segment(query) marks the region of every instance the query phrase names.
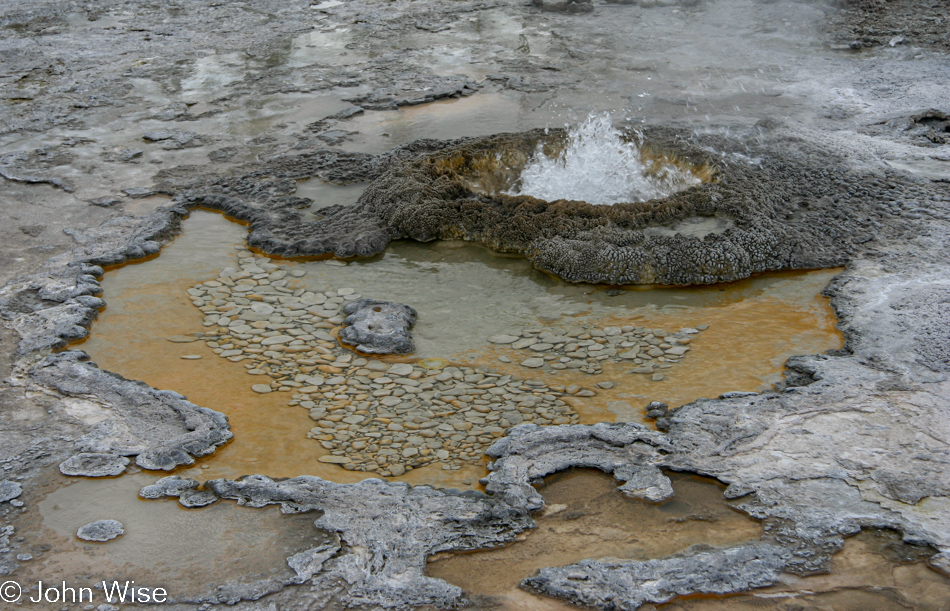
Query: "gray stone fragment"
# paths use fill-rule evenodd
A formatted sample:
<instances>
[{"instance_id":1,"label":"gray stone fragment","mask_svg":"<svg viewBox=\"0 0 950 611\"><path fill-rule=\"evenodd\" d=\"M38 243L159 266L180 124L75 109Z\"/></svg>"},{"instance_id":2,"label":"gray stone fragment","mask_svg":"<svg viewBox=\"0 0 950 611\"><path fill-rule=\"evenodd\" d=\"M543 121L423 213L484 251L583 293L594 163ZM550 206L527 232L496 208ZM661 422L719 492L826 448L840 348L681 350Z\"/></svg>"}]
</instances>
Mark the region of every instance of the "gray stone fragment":
<instances>
[{"instance_id":1,"label":"gray stone fragment","mask_svg":"<svg viewBox=\"0 0 950 611\"><path fill-rule=\"evenodd\" d=\"M488 342L496 344L510 344L518 340L520 338L517 336L504 334L500 334L488 338Z\"/></svg>"},{"instance_id":2,"label":"gray stone fragment","mask_svg":"<svg viewBox=\"0 0 950 611\"><path fill-rule=\"evenodd\" d=\"M122 202L123 200L115 197L105 196L107 197L98 198L94 200L90 201L90 204L101 207L108 208L113 206Z\"/></svg>"},{"instance_id":3,"label":"gray stone fragment","mask_svg":"<svg viewBox=\"0 0 950 611\"><path fill-rule=\"evenodd\" d=\"M175 475L158 479L156 483L143 487L140 491L138 495L145 499L159 499L167 497L179 497L184 493L196 489L199 485L199 481L189 478L183 478L180 476Z\"/></svg>"},{"instance_id":4,"label":"gray stone fragment","mask_svg":"<svg viewBox=\"0 0 950 611\"><path fill-rule=\"evenodd\" d=\"M64 475L71 476L102 477L119 475L124 472L130 461L127 457L104 453L80 453L68 459L59 465L59 469Z\"/></svg>"},{"instance_id":5,"label":"gray stone fragment","mask_svg":"<svg viewBox=\"0 0 950 611\"><path fill-rule=\"evenodd\" d=\"M210 490L196 490L191 489L182 491L179 495L179 503L186 508L196 508L210 505L219 500L219 497Z\"/></svg>"},{"instance_id":6,"label":"gray stone fragment","mask_svg":"<svg viewBox=\"0 0 950 611\"><path fill-rule=\"evenodd\" d=\"M142 198L149 197L156 194L156 191L152 189L141 187L132 187L121 190L126 195L134 199L138 199Z\"/></svg>"},{"instance_id":7,"label":"gray stone fragment","mask_svg":"<svg viewBox=\"0 0 950 611\"><path fill-rule=\"evenodd\" d=\"M104 542L112 540L124 534L123 524L115 520L100 520L85 525L79 528L77 532L77 537L85 541L100 542Z\"/></svg>"},{"instance_id":8,"label":"gray stone fragment","mask_svg":"<svg viewBox=\"0 0 950 611\"><path fill-rule=\"evenodd\" d=\"M344 321L345 327L339 332L339 338L343 343L354 346L360 352L375 354L403 354L412 352L414 347L410 331L416 320L417 314L414 309L406 305L370 299L359 299L345 305L342 310L343 314L347 315Z\"/></svg>"},{"instance_id":9,"label":"gray stone fragment","mask_svg":"<svg viewBox=\"0 0 950 611\"><path fill-rule=\"evenodd\" d=\"M7 480L2 480L0 483L0 503L10 501L16 498L22 494L22 487L19 483Z\"/></svg>"}]
</instances>

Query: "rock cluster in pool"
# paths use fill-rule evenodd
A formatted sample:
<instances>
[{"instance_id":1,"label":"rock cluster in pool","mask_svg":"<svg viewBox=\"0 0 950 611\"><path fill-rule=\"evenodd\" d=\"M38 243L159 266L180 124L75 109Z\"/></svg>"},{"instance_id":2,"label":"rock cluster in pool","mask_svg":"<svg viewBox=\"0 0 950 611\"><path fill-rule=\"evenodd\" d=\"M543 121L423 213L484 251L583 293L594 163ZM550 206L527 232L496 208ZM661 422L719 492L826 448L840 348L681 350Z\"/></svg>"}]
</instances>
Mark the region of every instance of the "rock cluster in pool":
<instances>
[{"instance_id":1,"label":"rock cluster in pool","mask_svg":"<svg viewBox=\"0 0 950 611\"><path fill-rule=\"evenodd\" d=\"M347 288L318 293L291 286L289 281L304 274L302 270L286 270L244 250L239 253L240 268L225 268L217 278L188 289L194 304L205 313L205 341L220 356L244 364L250 375L271 377L271 381L251 385L258 394L279 391L292 392L290 403L308 409L317 425L307 434L330 451L321 461L340 464L343 468L398 476L412 469L439 461L447 471L480 460L484 450L510 427L525 421L540 424L576 424L579 418L561 398L572 393L591 397L595 392L575 387L552 386L467 367L451 367L439 359L418 365L406 363L389 364L357 356L339 345L334 333L343 321L341 307L362 297Z\"/></svg>"},{"instance_id":2,"label":"rock cluster in pool","mask_svg":"<svg viewBox=\"0 0 950 611\"><path fill-rule=\"evenodd\" d=\"M188 290L194 304L204 312L207 331L200 334L217 355L245 365L247 373L261 380L250 387L256 393L290 392L289 403L307 409L316 424L307 434L329 452L318 460L352 470L373 472L386 476L398 476L413 469L436 463L450 471L481 460L485 450L511 427L526 422L542 425L576 424L580 421L568 398L596 396L596 391L573 384L547 383L474 367L456 367L441 359L428 359L415 363L388 363L360 356L340 345L338 336L346 308L364 300L350 287L314 293L297 284L305 270L281 266L239 247L237 267L224 268L216 280L207 281ZM526 374L539 370L551 375L573 371L600 375L604 361L633 365L628 374L651 374L654 381L662 380L665 372L686 355L691 341L705 325L673 333L636 326L610 327L578 324L571 327L512 330L487 338L500 352L499 361L512 362L508 355L527 350L531 355L519 361ZM600 382L598 388L612 388L613 382ZM345 265L332 259L324 265ZM174 336L169 341L193 339Z\"/></svg>"},{"instance_id":3,"label":"rock cluster in pool","mask_svg":"<svg viewBox=\"0 0 950 611\"><path fill-rule=\"evenodd\" d=\"M569 369L591 374L602 374L602 362L609 362L635 365L628 373L641 374L651 374L654 381L665 379L662 371L670 368L682 359L690 349L688 345L697 334L709 327L704 324L693 328L686 328L674 333L632 325L620 327L612 326L601 328L589 325L579 325L565 329L552 328L541 331L531 329L515 330L489 338L489 342L516 350L530 352L531 356L519 362L523 367L542 368L550 372ZM504 355L498 358L504 362L510 362L510 358Z\"/></svg>"}]
</instances>

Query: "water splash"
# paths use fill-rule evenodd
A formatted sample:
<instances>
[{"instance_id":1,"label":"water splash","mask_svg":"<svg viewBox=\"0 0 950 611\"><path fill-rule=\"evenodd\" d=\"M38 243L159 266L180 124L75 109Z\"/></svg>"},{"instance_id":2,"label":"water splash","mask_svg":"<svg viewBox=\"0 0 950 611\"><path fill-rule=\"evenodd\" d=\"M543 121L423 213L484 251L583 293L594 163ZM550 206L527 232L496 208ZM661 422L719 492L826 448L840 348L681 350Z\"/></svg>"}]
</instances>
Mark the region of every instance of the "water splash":
<instances>
[{"instance_id":1,"label":"water splash","mask_svg":"<svg viewBox=\"0 0 950 611\"><path fill-rule=\"evenodd\" d=\"M637 143L627 140L619 130L613 127L610 114L605 113L597 115L591 114L580 124L570 129L564 149L554 157L548 157L540 147L522 173L518 182L507 194L514 195L528 195L549 201L561 199L585 201L592 204L608 205L620 202L637 202L665 196L702 181L689 171L662 162L644 163Z\"/></svg>"}]
</instances>

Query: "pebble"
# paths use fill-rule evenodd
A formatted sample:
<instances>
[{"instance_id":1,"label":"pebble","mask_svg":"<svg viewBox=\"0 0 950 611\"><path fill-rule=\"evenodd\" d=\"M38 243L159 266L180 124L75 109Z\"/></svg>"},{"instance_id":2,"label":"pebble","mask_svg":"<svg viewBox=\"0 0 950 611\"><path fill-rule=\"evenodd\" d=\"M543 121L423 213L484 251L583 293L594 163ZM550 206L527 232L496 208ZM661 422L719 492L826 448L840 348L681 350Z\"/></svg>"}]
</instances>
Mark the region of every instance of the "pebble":
<instances>
[{"instance_id":1,"label":"pebble","mask_svg":"<svg viewBox=\"0 0 950 611\"><path fill-rule=\"evenodd\" d=\"M270 384L256 384L251 386L252 390L257 393L264 394L270 393L272 390Z\"/></svg>"},{"instance_id":2,"label":"pebble","mask_svg":"<svg viewBox=\"0 0 950 611\"><path fill-rule=\"evenodd\" d=\"M398 376L405 376L411 374L413 370L413 365L406 363L400 363L393 365L389 368L387 373Z\"/></svg>"},{"instance_id":3,"label":"pebble","mask_svg":"<svg viewBox=\"0 0 950 611\"><path fill-rule=\"evenodd\" d=\"M326 455L318 457L318 462L333 464L349 464L351 461L351 459L343 456Z\"/></svg>"},{"instance_id":4,"label":"pebble","mask_svg":"<svg viewBox=\"0 0 950 611\"><path fill-rule=\"evenodd\" d=\"M539 368L543 366L545 362L543 358L528 358L520 363L523 367L534 368Z\"/></svg>"},{"instance_id":5,"label":"pebble","mask_svg":"<svg viewBox=\"0 0 950 611\"><path fill-rule=\"evenodd\" d=\"M503 335L496 335L488 338L489 343L500 344L510 344L518 340L519 336L501 334Z\"/></svg>"},{"instance_id":6,"label":"pebble","mask_svg":"<svg viewBox=\"0 0 950 611\"><path fill-rule=\"evenodd\" d=\"M174 343L189 343L193 342L198 341L198 337L187 335L175 335L164 338L168 341Z\"/></svg>"},{"instance_id":7,"label":"pebble","mask_svg":"<svg viewBox=\"0 0 950 611\"><path fill-rule=\"evenodd\" d=\"M203 358L201 357L203 356L199 355L189 354L191 355L183 355L179 358L189 360L197 360Z\"/></svg>"}]
</instances>

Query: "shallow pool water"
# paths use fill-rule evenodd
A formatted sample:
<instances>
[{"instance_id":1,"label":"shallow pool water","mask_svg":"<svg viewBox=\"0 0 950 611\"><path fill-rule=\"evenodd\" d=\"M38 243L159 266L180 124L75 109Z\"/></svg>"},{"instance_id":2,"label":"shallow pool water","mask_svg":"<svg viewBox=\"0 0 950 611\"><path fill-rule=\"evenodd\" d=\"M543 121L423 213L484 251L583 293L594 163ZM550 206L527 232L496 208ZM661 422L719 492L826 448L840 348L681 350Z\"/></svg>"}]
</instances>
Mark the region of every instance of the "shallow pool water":
<instances>
[{"instance_id":1,"label":"shallow pool water","mask_svg":"<svg viewBox=\"0 0 950 611\"><path fill-rule=\"evenodd\" d=\"M378 257L346 263L274 261L281 268L307 272L295 281L302 288L313 291L349 287L363 296L409 303L420 312L414 332L417 350L408 360L437 357L463 367L479 367L521 379L539 379L552 386L576 385L597 390L590 395L564 398L583 422L644 421L643 405L659 399L673 406L732 390L761 391L780 379L784 361L793 354L808 354L842 346L827 299L818 295L836 270L769 274L727 285L675 288L624 288L568 284L536 270L523 258L496 254L478 245L456 242L415 243L397 241ZM306 435L315 424L306 411L288 404L293 394L277 392L261 395L250 390L263 376L249 376L245 365L219 357L202 341L175 344L165 338L204 332L202 313L192 304L187 290L199 282L213 280L224 267L235 267L247 230L216 213L196 211L184 222L182 235L155 259L108 272L103 282L107 306L83 347L102 368L185 394L193 402L228 414L236 439L184 473L205 479L259 473L277 477L312 474L342 482L355 481L371 475L318 462L328 451ZM690 351L681 359L667 363L662 380L630 373L630 363L604 361L597 376L574 370L529 369L519 365L530 353L487 342L489 337L515 329L560 329L580 325L606 327L612 325L670 329L710 325L689 344ZM401 480L474 488L485 467L476 462L450 473L429 465L401 476ZM392 356L383 361L407 360Z\"/></svg>"},{"instance_id":2,"label":"shallow pool water","mask_svg":"<svg viewBox=\"0 0 950 611\"><path fill-rule=\"evenodd\" d=\"M254 510L238 507L232 502L221 502L199 510L183 510L176 501L146 501L138 497L139 488L155 482L155 475L139 472L115 478L90 479L60 478L36 492L43 494L34 520L17 529L35 556L18 574L21 583L49 582L55 576L66 577L71 587L88 587L103 579L133 580L142 587L164 587L173 600L215 599L220 585L228 581L249 582L274 578L287 580L295 575L285 562L287 557L317 545L328 536L312 526L317 514L284 515L275 507ZM109 543L90 543L76 538L76 531L81 526L101 519L113 519L122 522L125 533ZM43 540L45 549L31 546L33 539Z\"/></svg>"},{"instance_id":3,"label":"shallow pool water","mask_svg":"<svg viewBox=\"0 0 950 611\"><path fill-rule=\"evenodd\" d=\"M521 535L518 543L495 549L459 554L445 553L430 558L426 573L460 586L468 595L486 597L485 602L515 607L530 602L539 606L526 608L571 608L566 604L518 591L518 584L544 567L561 566L589 558L614 558L640 560L668 556L696 544L728 546L759 538L763 530L758 522L732 509L722 495L723 486L714 480L679 474L671 474L675 496L662 504L655 505L626 498L617 490L617 481L600 471L578 469L549 476L539 489L547 505L538 519L538 528Z\"/></svg>"}]
</instances>

